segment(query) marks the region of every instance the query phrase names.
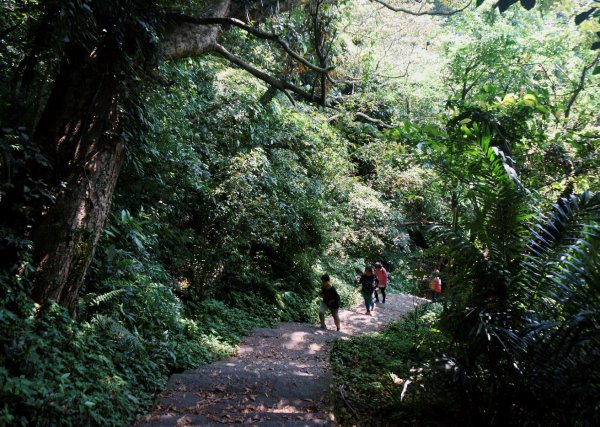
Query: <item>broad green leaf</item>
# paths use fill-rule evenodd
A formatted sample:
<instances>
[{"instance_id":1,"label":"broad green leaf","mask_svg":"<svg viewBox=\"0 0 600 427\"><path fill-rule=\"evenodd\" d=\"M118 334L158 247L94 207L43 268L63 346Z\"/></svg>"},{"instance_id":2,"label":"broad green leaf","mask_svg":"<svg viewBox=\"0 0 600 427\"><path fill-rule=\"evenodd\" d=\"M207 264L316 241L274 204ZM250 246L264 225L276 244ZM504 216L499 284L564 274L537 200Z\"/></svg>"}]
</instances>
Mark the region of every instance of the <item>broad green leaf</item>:
<instances>
[{"instance_id":1,"label":"broad green leaf","mask_svg":"<svg viewBox=\"0 0 600 427\"><path fill-rule=\"evenodd\" d=\"M523 100L527 105L532 106L536 104L537 100L535 95L531 94L527 94L523 96Z\"/></svg>"},{"instance_id":2,"label":"broad green leaf","mask_svg":"<svg viewBox=\"0 0 600 427\"><path fill-rule=\"evenodd\" d=\"M502 104L505 105L511 105L515 103L517 99L517 97L512 93L507 93L502 100Z\"/></svg>"}]
</instances>

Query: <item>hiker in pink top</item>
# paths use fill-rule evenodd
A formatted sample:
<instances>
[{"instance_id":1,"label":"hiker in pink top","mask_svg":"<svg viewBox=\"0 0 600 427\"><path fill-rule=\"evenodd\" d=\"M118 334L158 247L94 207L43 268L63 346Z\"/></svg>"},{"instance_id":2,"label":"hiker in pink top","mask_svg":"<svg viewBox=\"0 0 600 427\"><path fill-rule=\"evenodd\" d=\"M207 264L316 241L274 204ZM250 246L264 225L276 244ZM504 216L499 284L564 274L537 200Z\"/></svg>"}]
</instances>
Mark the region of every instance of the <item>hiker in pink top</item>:
<instances>
[{"instance_id":1,"label":"hiker in pink top","mask_svg":"<svg viewBox=\"0 0 600 427\"><path fill-rule=\"evenodd\" d=\"M375 300L378 304L379 302L378 290L380 290L382 295L382 303L385 303L386 297L386 289L388 281L388 274L386 270L380 262L376 262L374 266L375 266L375 271L377 286L374 292Z\"/></svg>"}]
</instances>

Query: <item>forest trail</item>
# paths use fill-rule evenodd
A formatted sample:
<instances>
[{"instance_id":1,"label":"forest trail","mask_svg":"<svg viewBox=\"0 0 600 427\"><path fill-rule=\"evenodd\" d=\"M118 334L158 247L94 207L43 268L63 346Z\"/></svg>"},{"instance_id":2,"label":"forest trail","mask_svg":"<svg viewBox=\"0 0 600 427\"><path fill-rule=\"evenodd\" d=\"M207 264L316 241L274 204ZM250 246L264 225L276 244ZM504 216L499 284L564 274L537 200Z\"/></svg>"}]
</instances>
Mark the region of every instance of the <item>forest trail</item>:
<instances>
[{"instance_id":1,"label":"forest trail","mask_svg":"<svg viewBox=\"0 0 600 427\"><path fill-rule=\"evenodd\" d=\"M351 310L340 310L341 332L336 332L331 315L326 320L328 330L321 330L315 325L303 323L281 323L275 328L256 329L242 342L237 356L171 376L166 390L160 395L154 412L138 418L136 426L214 426L226 424L238 424L262 426L313 426L326 425L330 416L327 401L327 391L330 381L329 356L332 343L336 340L377 330L413 309L422 299L408 295L390 294L385 304L378 304L372 317L366 316L362 303Z\"/></svg>"}]
</instances>

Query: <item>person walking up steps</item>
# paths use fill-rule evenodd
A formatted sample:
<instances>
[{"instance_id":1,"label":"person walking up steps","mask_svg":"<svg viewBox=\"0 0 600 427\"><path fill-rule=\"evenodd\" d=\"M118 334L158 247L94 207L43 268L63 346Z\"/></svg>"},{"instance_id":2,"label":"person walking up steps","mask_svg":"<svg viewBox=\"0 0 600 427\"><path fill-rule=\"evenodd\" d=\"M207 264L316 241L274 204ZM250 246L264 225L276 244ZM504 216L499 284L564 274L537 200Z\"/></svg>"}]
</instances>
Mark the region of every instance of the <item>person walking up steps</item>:
<instances>
[{"instance_id":1,"label":"person walking up steps","mask_svg":"<svg viewBox=\"0 0 600 427\"><path fill-rule=\"evenodd\" d=\"M325 312L330 309L337 331L340 331L340 321L338 313L340 305L340 297L335 288L330 284L330 278L328 274L324 274L321 278L322 285L320 293L323 299L323 300L320 306L319 315L321 325L320 329L327 329L325 323Z\"/></svg>"},{"instance_id":2,"label":"person walking up steps","mask_svg":"<svg viewBox=\"0 0 600 427\"><path fill-rule=\"evenodd\" d=\"M386 289L388 281L388 275L387 271L380 262L375 262L375 270L376 282L377 286L374 292L375 298L375 302L379 303L378 290L381 291L382 299L382 303L385 303L386 299Z\"/></svg>"},{"instance_id":3,"label":"person walking up steps","mask_svg":"<svg viewBox=\"0 0 600 427\"><path fill-rule=\"evenodd\" d=\"M357 281L361 286L361 293L363 297L366 309L366 313L364 314L371 316L371 312L375 310L375 305L373 299L373 291L375 287L375 281L376 277L373 272L373 267L369 265L366 266L362 275Z\"/></svg>"}]
</instances>

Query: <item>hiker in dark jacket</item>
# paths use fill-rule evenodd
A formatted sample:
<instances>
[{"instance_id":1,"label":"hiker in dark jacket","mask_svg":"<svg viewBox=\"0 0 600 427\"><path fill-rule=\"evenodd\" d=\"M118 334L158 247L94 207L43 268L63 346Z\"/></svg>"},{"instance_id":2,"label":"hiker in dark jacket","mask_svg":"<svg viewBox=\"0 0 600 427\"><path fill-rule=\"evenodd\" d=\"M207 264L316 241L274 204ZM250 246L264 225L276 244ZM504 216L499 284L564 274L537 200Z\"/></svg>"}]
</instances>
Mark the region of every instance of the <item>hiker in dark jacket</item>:
<instances>
[{"instance_id":1,"label":"hiker in dark jacket","mask_svg":"<svg viewBox=\"0 0 600 427\"><path fill-rule=\"evenodd\" d=\"M320 295L322 296L323 300L320 306L319 315L321 325L321 329L327 329L325 323L325 312L330 309L337 331L340 331L340 321L338 313L340 305L340 297L335 288L330 284L330 278L328 274L324 274L321 278L322 284Z\"/></svg>"},{"instance_id":2,"label":"hiker in dark jacket","mask_svg":"<svg viewBox=\"0 0 600 427\"><path fill-rule=\"evenodd\" d=\"M376 277L373 271L373 266L367 265L361 277L357 281L361 286L361 293L363 297L366 309L366 315L371 316L371 312L375 310L375 305L373 299L373 292L376 285L375 281Z\"/></svg>"}]
</instances>

